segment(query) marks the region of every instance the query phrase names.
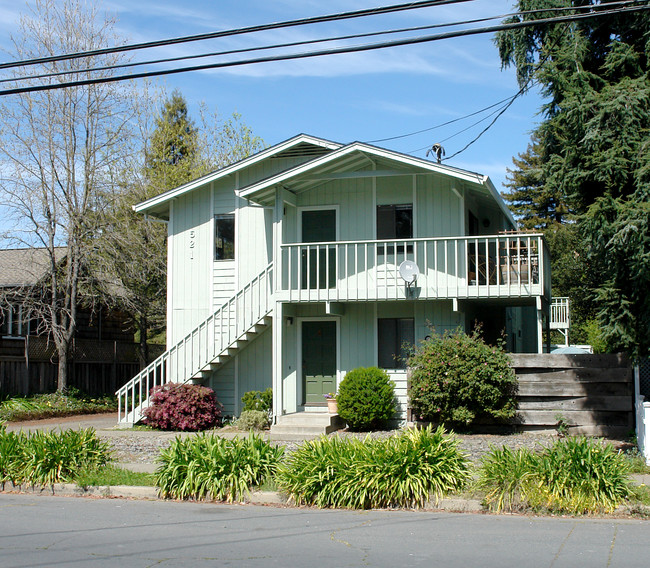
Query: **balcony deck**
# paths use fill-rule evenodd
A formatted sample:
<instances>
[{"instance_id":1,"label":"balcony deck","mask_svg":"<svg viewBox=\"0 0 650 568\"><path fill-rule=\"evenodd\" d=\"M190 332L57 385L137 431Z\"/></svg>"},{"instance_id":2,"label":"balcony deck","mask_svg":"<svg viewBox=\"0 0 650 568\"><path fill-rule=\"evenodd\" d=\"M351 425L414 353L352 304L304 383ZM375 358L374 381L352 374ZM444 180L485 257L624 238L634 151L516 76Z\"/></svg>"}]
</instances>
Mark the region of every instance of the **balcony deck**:
<instances>
[{"instance_id":1,"label":"balcony deck","mask_svg":"<svg viewBox=\"0 0 650 568\"><path fill-rule=\"evenodd\" d=\"M296 303L304 302L375 301L409 299L439 299L520 298L543 297L550 301L550 257L541 234L510 233L506 235L471 237L456 237L284 244L281 248L281 266L276 288L277 298L281 301ZM406 260L414 261L420 270L417 280L409 286L399 275L399 265Z\"/></svg>"}]
</instances>

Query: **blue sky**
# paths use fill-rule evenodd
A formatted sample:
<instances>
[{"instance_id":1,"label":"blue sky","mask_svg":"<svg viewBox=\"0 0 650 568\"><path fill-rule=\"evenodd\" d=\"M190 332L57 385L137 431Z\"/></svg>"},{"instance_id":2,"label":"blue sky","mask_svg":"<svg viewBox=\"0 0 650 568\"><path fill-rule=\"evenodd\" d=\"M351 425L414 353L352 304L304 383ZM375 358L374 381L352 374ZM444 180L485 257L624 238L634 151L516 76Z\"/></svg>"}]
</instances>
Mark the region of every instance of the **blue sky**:
<instances>
[{"instance_id":1,"label":"blue sky","mask_svg":"<svg viewBox=\"0 0 650 568\"><path fill-rule=\"evenodd\" d=\"M195 113L200 101L228 116L236 110L250 127L270 145L303 132L340 142L367 141L396 136L431 127L475 111L510 96L518 90L513 70L501 71L498 54L489 34L377 51L180 74L159 79L166 89L179 88ZM324 3L313 0L196 0L186 4L162 0L106 0L100 5L117 19L117 31L131 43L379 6L399 0L330 0ZM510 13L513 0L475 0L456 5L436 7L389 15L266 32L248 38L238 37L160 48L155 53L139 54L137 58L176 56L198 52L335 35L446 22ZM490 175L498 190L505 179L505 168L512 165L512 156L525 150L542 101L537 93L531 92L519 98L481 139L447 164ZM422 157L433 143L442 142L448 156L462 148L488 124L484 122L459 134L481 116L418 135L376 144ZM0 0L0 46L8 45L23 3Z\"/></svg>"}]
</instances>

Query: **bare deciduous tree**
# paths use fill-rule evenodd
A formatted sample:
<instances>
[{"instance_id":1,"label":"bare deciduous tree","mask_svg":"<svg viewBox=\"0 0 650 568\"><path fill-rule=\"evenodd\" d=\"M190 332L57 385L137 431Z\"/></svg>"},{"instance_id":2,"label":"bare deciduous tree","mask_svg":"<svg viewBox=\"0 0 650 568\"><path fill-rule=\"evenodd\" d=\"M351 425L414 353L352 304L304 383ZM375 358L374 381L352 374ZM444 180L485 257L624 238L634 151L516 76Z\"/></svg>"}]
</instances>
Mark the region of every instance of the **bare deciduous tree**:
<instances>
[{"instance_id":1,"label":"bare deciduous tree","mask_svg":"<svg viewBox=\"0 0 650 568\"><path fill-rule=\"evenodd\" d=\"M39 320L39 325L52 337L58 356L58 390L65 390L67 386L68 353L76 326L77 308L86 273L85 268L96 232L96 197L110 180L108 173L128 150L130 121L132 117L132 92L128 86L112 83L20 94L2 101L0 141L0 201L10 211L11 227L3 237L23 246L43 247L48 251L49 263L46 287L36 294L31 293L29 309ZM79 0L36 0L28 13L21 17L18 34L12 38L16 60L84 51L117 43L112 20L98 16L96 5ZM16 86L45 81L55 83L91 75L87 67L116 64L118 56L108 55L100 58L59 61L15 68ZM23 79L30 76L46 73L58 74L45 79Z\"/></svg>"}]
</instances>

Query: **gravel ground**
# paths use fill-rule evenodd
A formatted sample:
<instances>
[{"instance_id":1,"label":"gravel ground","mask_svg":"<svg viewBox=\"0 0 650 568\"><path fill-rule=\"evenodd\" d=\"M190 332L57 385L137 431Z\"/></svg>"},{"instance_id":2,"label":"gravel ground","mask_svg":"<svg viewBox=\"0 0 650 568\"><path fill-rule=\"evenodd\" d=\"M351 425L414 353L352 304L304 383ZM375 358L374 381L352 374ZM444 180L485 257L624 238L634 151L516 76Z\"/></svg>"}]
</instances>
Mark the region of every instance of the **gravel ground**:
<instances>
[{"instance_id":1,"label":"gravel ground","mask_svg":"<svg viewBox=\"0 0 650 568\"><path fill-rule=\"evenodd\" d=\"M139 463L153 463L162 448L168 447L177 434L154 432L123 432L117 437L113 432L109 435L101 431L97 434L109 441L113 448L117 459L122 462ZM458 435L461 450L468 455L473 462L478 463L482 457L489 451L491 446L500 447L505 445L513 449L525 447L532 449L549 446L559 438L553 434L525 433L504 435ZM301 442L272 442L278 445L284 445L289 452L295 450ZM343 431L336 434L345 437L365 437L367 433L355 433ZM373 438L390 436L396 431L380 431L369 434ZM625 446L625 442L618 440L608 440L618 447ZM228 435L233 436L235 432L229 431Z\"/></svg>"}]
</instances>

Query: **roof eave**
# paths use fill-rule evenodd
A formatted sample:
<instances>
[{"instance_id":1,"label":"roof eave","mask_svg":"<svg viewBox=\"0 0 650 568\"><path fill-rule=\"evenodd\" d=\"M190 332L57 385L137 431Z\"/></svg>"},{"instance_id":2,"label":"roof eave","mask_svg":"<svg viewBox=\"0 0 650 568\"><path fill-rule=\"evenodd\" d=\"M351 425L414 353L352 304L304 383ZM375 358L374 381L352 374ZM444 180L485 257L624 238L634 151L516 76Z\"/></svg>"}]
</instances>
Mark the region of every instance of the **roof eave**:
<instances>
[{"instance_id":1,"label":"roof eave","mask_svg":"<svg viewBox=\"0 0 650 568\"><path fill-rule=\"evenodd\" d=\"M169 202L174 199L199 187L232 174L240 170L288 149L299 144L306 142L332 150L340 148L342 144L304 134L300 134L294 137L237 162L178 187L170 190L133 206L133 210L138 213L145 213L161 219L168 220L169 216Z\"/></svg>"}]
</instances>

